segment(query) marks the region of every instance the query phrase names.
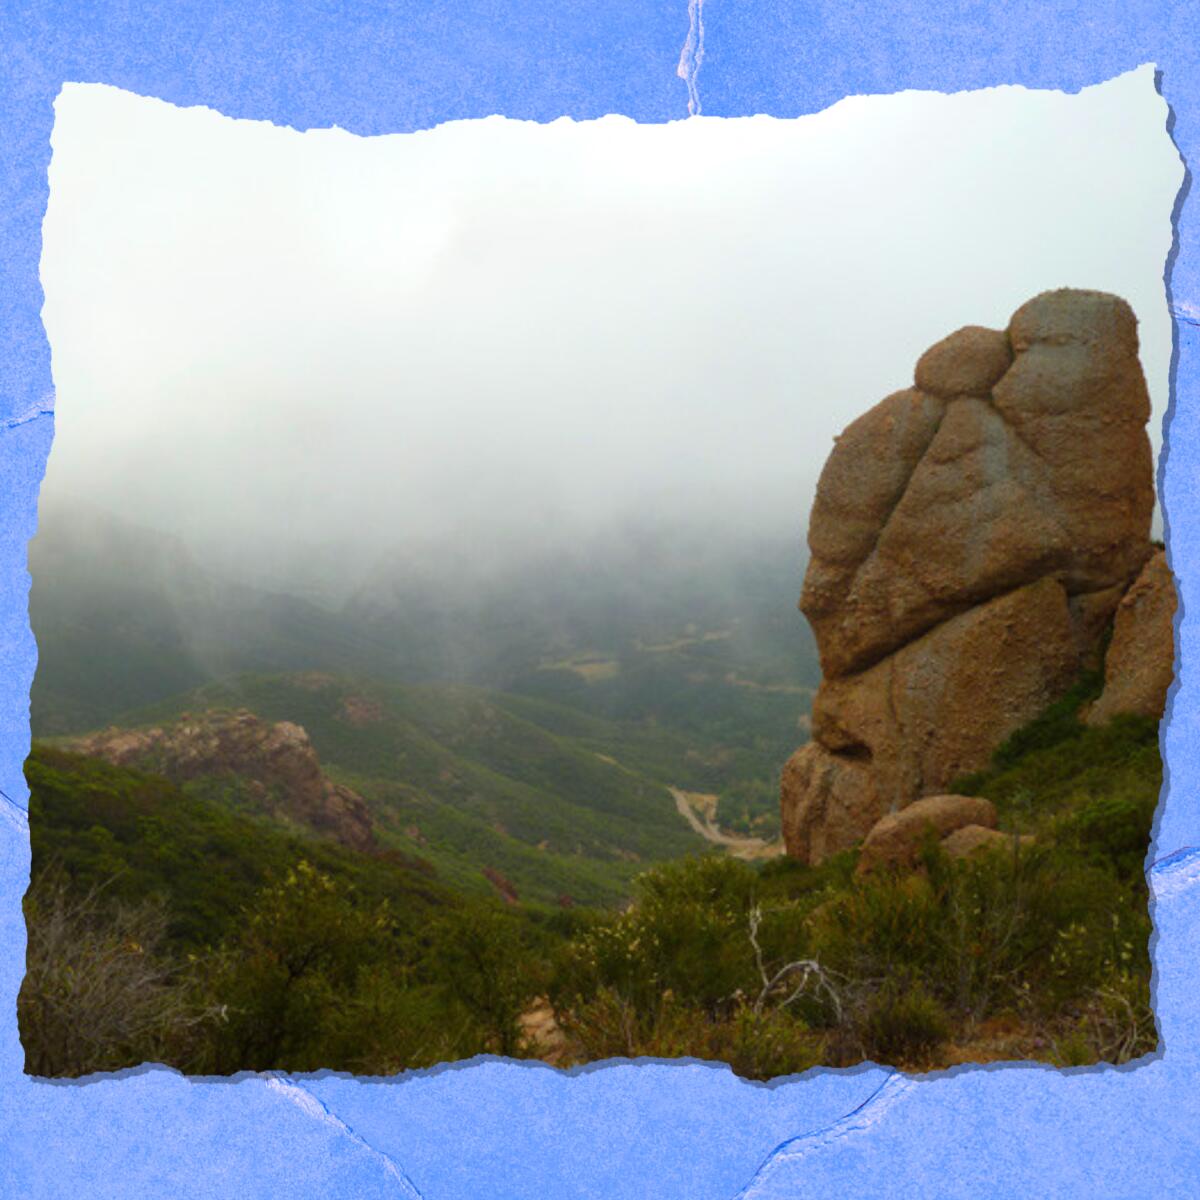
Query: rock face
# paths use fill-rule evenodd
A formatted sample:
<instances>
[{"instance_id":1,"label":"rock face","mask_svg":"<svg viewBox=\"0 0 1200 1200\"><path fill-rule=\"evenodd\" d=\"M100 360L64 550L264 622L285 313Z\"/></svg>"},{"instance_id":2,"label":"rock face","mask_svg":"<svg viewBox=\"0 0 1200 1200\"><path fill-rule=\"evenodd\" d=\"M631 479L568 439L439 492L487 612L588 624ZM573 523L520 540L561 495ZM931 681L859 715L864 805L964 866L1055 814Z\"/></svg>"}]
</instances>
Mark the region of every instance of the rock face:
<instances>
[{"instance_id":1,"label":"rock face","mask_svg":"<svg viewBox=\"0 0 1200 1200\"><path fill-rule=\"evenodd\" d=\"M1044 710L1098 654L1099 643L1123 594L1150 556L1149 527L1154 500L1150 446L1145 429L1150 405L1137 354L1136 318L1124 300L1098 292L1063 290L1038 296L1017 310L1005 332L967 326L930 348L916 364L915 387L891 395L850 425L838 439L819 480L809 525L810 560L800 604L816 635L824 679L813 706L813 741L790 759L783 777L782 814L787 852L813 863L858 842L882 816L944 789L955 777L983 766L1003 738Z\"/></svg>"},{"instance_id":2,"label":"rock face","mask_svg":"<svg viewBox=\"0 0 1200 1200\"><path fill-rule=\"evenodd\" d=\"M1121 713L1134 713L1157 719L1163 715L1167 693L1174 675L1173 661L1174 653L1173 623L1177 605L1177 595L1164 550L1157 550L1119 603L1113 623L1113 636L1105 659L1105 682L1103 692L1084 717L1087 724L1101 724Z\"/></svg>"},{"instance_id":3,"label":"rock face","mask_svg":"<svg viewBox=\"0 0 1200 1200\"><path fill-rule=\"evenodd\" d=\"M308 827L359 851L376 849L370 813L360 795L326 778L304 728L290 722L270 723L245 710L230 712L208 712L195 716L186 714L174 725L134 730L112 729L72 740L66 747L76 752L163 775L179 784L206 777L232 776L244 784L248 798L261 810Z\"/></svg>"}]
</instances>

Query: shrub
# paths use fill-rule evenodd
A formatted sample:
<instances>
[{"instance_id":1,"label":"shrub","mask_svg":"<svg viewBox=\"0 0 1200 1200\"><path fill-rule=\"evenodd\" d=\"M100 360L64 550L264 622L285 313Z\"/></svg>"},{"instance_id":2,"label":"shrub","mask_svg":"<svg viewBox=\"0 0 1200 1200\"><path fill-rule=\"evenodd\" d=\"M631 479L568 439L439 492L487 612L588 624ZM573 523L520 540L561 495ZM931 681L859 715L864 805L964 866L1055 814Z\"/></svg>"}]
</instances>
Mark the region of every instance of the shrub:
<instances>
[{"instance_id":1,"label":"shrub","mask_svg":"<svg viewBox=\"0 0 1200 1200\"><path fill-rule=\"evenodd\" d=\"M666 991L684 1003L713 1014L739 991L754 987L756 976L753 949L747 936L747 921L756 877L752 867L733 859L708 856L676 862L645 873L635 881L636 900L627 911L596 923L572 943L561 958L553 989L559 1005L575 1007L602 989L608 989L639 1010L651 1010Z\"/></svg>"},{"instance_id":2,"label":"shrub","mask_svg":"<svg viewBox=\"0 0 1200 1200\"><path fill-rule=\"evenodd\" d=\"M1099 1062L1120 1064L1152 1052L1158 1044L1147 979L1144 974L1126 969L1112 969L1103 982L1088 998L1076 1019L1052 1045L1052 1058L1060 1066L1090 1065Z\"/></svg>"},{"instance_id":3,"label":"shrub","mask_svg":"<svg viewBox=\"0 0 1200 1200\"><path fill-rule=\"evenodd\" d=\"M408 969L388 964L374 964L359 972L353 990L327 1011L321 1034L321 1054L327 1063L335 1063L343 1069L374 1075L389 1075L405 1069L430 1066L484 1049L483 1041L448 1018L441 990L430 985L414 985L408 978Z\"/></svg>"},{"instance_id":4,"label":"shrub","mask_svg":"<svg viewBox=\"0 0 1200 1200\"><path fill-rule=\"evenodd\" d=\"M881 987L896 971L933 969L936 952L935 931L940 919L938 895L926 874L882 874L866 878L821 906L811 917L813 954L828 968L867 987Z\"/></svg>"},{"instance_id":5,"label":"shrub","mask_svg":"<svg viewBox=\"0 0 1200 1200\"><path fill-rule=\"evenodd\" d=\"M761 1013L754 1012L752 1008L745 1006L739 1009L726 1027L730 1034L718 1057L728 1062L735 1073L745 1078L770 1079L781 1075L798 1074L825 1061L824 1039L814 1034L803 1020L786 1010L776 1009Z\"/></svg>"},{"instance_id":6,"label":"shrub","mask_svg":"<svg viewBox=\"0 0 1200 1200\"><path fill-rule=\"evenodd\" d=\"M925 1061L950 1035L950 1020L945 1010L923 984L907 980L891 981L873 995L857 1022L859 1039L866 1057L882 1063L912 1065Z\"/></svg>"},{"instance_id":7,"label":"shrub","mask_svg":"<svg viewBox=\"0 0 1200 1200\"><path fill-rule=\"evenodd\" d=\"M1062 837L1070 840L1094 861L1105 860L1111 862L1122 877L1127 878L1141 874L1149 848L1149 832L1157 799L1156 795L1119 793L1095 796L1063 822Z\"/></svg>"},{"instance_id":8,"label":"shrub","mask_svg":"<svg viewBox=\"0 0 1200 1200\"><path fill-rule=\"evenodd\" d=\"M102 888L92 888L81 896L70 892L61 872L50 870L36 877L24 901L28 932L26 973L18 998L18 1017L28 1073L44 1076L74 1076L98 1070L112 1070L146 1061L189 1063L195 1039L219 1018L217 1012L196 1000L189 965L176 962L163 949L168 922L165 907L153 900L135 904L108 901Z\"/></svg>"},{"instance_id":9,"label":"shrub","mask_svg":"<svg viewBox=\"0 0 1200 1200\"><path fill-rule=\"evenodd\" d=\"M720 1021L698 1008L684 1003L670 991L663 993L652 1006L637 1008L611 988L600 988L591 998L578 1007L559 1014L560 1023L566 1033L577 1043L582 1061L595 1061L614 1057L697 1058L728 1063L735 1073L745 1078L764 1079L802 1072L823 1061L823 1040L789 1012L780 1010L757 1013L749 1003L741 1002Z\"/></svg>"},{"instance_id":10,"label":"shrub","mask_svg":"<svg viewBox=\"0 0 1200 1200\"><path fill-rule=\"evenodd\" d=\"M978 1018L997 1007L1019 1002L1030 984L1049 1010L1087 992L1109 967L1132 964L1143 931L1148 935L1146 910L1109 869L1084 862L1064 849L1036 848L1022 852L996 851L953 861L937 848L927 848L923 873L873 875L822 905L811 917L811 955L859 989L879 989L896 977L921 979L940 1003L963 1018Z\"/></svg>"},{"instance_id":11,"label":"shrub","mask_svg":"<svg viewBox=\"0 0 1200 1200\"><path fill-rule=\"evenodd\" d=\"M462 1013L478 1030L480 1048L512 1057L523 1049L518 1017L547 985L544 949L536 944L531 928L491 901L477 901L446 913L432 926L426 969L439 988L444 1007Z\"/></svg>"},{"instance_id":12,"label":"shrub","mask_svg":"<svg viewBox=\"0 0 1200 1200\"><path fill-rule=\"evenodd\" d=\"M210 983L211 993L227 1014L226 1036L213 1046L207 1069L217 1073L278 1068L313 1071L325 1065L325 1029L336 1017L345 996L353 993L359 971L391 955L395 946L391 914L386 901L373 908L358 905L354 892L302 860L282 878L265 885L244 913L242 922L223 944L218 967Z\"/></svg>"}]
</instances>

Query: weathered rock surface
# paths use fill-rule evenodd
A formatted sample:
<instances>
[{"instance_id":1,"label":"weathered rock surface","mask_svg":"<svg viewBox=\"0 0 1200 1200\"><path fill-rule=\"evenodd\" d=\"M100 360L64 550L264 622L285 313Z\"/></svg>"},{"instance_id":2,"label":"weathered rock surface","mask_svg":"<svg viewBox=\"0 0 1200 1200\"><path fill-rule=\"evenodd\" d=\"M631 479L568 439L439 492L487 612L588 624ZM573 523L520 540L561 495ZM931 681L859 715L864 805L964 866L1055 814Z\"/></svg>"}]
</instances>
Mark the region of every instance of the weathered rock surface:
<instances>
[{"instance_id":1,"label":"weathered rock surface","mask_svg":"<svg viewBox=\"0 0 1200 1200\"><path fill-rule=\"evenodd\" d=\"M357 793L326 778L304 728L291 722L267 722L246 710L230 712L207 712L194 716L186 713L175 724L145 729L112 729L71 740L68 749L114 763L160 774L180 784L206 777L234 777L244 785L247 795L263 812L301 824L361 851L376 848L371 817L365 802Z\"/></svg>"},{"instance_id":2,"label":"weathered rock surface","mask_svg":"<svg viewBox=\"0 0 1200 1200\"><path fill-rule=\"evenodd\" d=\"M1012 351L1006 332L970 325L950 335L926 351L917 362L915 373L915 386L922 392L947 399L963 396L989 397L993 387L1012 365Z\"/></svg>"},{"instance_id":3,"label":"weathered rock surface","mask_svg":"<svg viewBox=\"0 0 1200 1200\"><path fill-rule=\"evenodd\" d=\"M925 839L931 832L938 841L966 826L976 826L991 829L996 825L996 812L990 801L979 797L947 794L926 797L912 803L902 810L885 815L870 829L863 843L857 867L858 874L865 874L885 867L910 866L916 862Z\"/></svg>"},{"instance_id":4,"label":"weathered rock surface","mask_svg":"<svg viewBox=\"0 0 1200 1200\"><path fill-rule=\"evenodd\" d=\"M1066 592L1055 579L1045 578L952 617L861 673L826 680L812 706L814 739L839 756L870 764L876 792L886 810L900 807L919 796L941 791L954 779L984 763L1002 739L1045 709L1076 677L1078 664Z\"/></svg>"},{"instance_id":5,"label":"weathered rock surface","mask_svg":"<svg viewBox=\"0 0 1200 1200\"><path fill-rule=\"evenodd\" d=\"M815 863L854 845L872 825L884 809L869 764L848 755L836 755L813 740L795 752L784 766L782 778L782 832L787 854Z\"/></svg>"},{"instance_id":6,"label":"weathered rock surface","mask_svg":"<svg viewBox=\"0 0 1200 1200\"><path fill-rule=\"evenodd\" d=\"M1163 715L1167 693L1174 676L1174 646L1173 625L1177 604L1177 594L1164 550L1157 550L1119 603L1113 623L1113 635L1105 660L1105 683L1102 693L1085 716L1086 724L1101 724L1121 713L1134 713L1157 719Z\"/></svg>"},{"instance_id":7,"label":"weathered rock surface","mask_svg":"<svg viewBox=\"0 0 1200 1200\"><path fill-rule=\"evenodd\" d=\"M788 853L812 862L855 844L883 817L985 765L999 742L1061 695L1085 665L1096 665L1101 640L1126 589L1150 556L1149 527L1154 498L1147 420L1150 406L1137 354L1136 319L1124 300L1097 292L1063 290L1039 295L1016 311L1006 332L967 326L930 348L917 363L914 388L892 394L849 426L838 439L821 475L809 523L810 560L800 604L816 635L824 677L812 711L813 742L793 756L783 774L782 815Z\"/></svg>"}]
</instances>

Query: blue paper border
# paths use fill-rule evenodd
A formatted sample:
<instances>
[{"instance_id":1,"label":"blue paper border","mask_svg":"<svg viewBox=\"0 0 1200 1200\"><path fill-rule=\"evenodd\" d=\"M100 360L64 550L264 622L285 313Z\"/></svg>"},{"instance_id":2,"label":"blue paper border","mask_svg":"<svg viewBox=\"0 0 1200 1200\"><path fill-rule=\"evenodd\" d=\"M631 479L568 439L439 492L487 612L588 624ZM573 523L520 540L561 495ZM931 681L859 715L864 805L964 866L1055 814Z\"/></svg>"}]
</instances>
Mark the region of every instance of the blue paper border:
<instances>
[{"instance_id":1,"label":"blue paper border","mask_svg":"<svg viewBox=\"0 0 1200 1200\"><path fill-rule=\"evenodd\" d=\"M173 3L155 6L105 1L4 5L0 11L0 260L0 432L0 988L6 1015L0 1034L0 1197L423 1197L427 1200L612 1197L959 1196L1163 1197L1196 1195L1200 1153L1200 912L1200 797L1199 704L1186 669L1174 689L1164 736L1170 790L1155 827L1155 998L1163 1046L1152 1059L1120 1069L966 1068L913 1080L871 1066L760 1086L736 1080L726 1068L687 1063L587 1068L568 1076L544 1066L485 1060L381 1082L325 1077L196 1082L153 1067L77 1084L28 1080L14 1018L25 948L20 906L29 864L23 773L35 648L28 628L26 550L53 424L49 351L41 324L38 272L54 99L63 82L102 82L169 101L305 129L335 125L369 136L495 113L538 121L619 113L650 123L682 118L699 105L707 115L803 115L853 93L971 89L1006 83L1074 91L1153 61L1185 161L1197 135L1200 11L1195 4L977 3L755 2L475 0L420 4ZM1194 205L1181 198L1168 284L1177 319L1168 446L1160 477L1170 557L1182 591L1176 640L1184 663L1197 654L1192 609L1200 525L1199 260Z\"/></svg>"}]
</instances>

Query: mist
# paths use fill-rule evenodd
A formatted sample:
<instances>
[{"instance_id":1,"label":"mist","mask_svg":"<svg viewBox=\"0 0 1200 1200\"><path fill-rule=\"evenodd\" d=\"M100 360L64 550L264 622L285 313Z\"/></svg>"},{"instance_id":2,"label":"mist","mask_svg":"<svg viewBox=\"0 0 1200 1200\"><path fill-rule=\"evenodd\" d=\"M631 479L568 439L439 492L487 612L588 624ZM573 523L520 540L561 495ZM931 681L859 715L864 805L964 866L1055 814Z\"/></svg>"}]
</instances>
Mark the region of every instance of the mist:
<instances>
[{"instance_id":1,"label":"mist","mask_svg":"<svg viewBox=\"0 0 1200 1200\"><path fill-rule=\"evenodd\" d=\"M57 397L56 435L43 492L43 515L75 500L183 539L204 561L247 580L347 592L407 555L440 556L463 571L485 571L565 549L580 555L648 527L687 542L781 538L801 552L812 490L836 433L888 393L909 385L918 355L963 324L1003 327L1014 309L1037 292L1066 285L1120 293L1138 313L1156 454L1167 404L1171 327L1162 280L1183 166L1166 130L1168 111L1148 66L1075 95L1002 87L974 93L854 97L802 120L696 118L648 127L618 116L541 125L495 117L369 140L335 129L301 133L92 85L66 85L57 102L42 271Z\"/></svg>"}]
</instances>

